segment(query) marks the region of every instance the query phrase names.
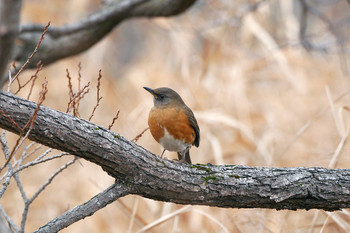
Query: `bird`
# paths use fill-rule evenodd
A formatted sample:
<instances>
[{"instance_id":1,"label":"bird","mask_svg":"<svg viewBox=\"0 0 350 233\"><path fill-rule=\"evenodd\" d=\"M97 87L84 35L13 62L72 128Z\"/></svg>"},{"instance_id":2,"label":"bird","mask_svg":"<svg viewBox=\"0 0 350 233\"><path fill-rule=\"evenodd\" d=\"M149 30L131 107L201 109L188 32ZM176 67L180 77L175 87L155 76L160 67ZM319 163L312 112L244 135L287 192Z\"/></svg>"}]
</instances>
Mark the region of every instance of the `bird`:
<instances>
[{"instance_id":1,"label":"bird","mask_svg":"<svg viewBox=\"0 0 350 233\"><path fill-rule=\"evenodd\" d=\"M200 139L200 130L196 119L192 111L184 102L178 93L167 87L162 87L154 89L145 86L144 89L153 95L154 105L149 112L148 123L150 131L155 140L164 148L161 157L164 155L165 150L178 152L178 162L192 164L189 152L192 145L199 147Z\"/></svg>"}]
</instances>

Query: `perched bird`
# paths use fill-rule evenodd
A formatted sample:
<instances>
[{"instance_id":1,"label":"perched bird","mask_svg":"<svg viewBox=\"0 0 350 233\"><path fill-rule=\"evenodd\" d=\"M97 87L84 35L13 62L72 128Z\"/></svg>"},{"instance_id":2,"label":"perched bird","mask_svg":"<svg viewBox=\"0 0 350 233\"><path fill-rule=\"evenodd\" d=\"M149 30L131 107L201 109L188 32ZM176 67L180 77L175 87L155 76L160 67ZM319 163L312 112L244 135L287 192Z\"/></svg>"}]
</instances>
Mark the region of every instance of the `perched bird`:
<instances>
[{"instance_id":1,"label":"perched bird","mask_svg":"<svg viewBox=\"0 0 350 233\"><path fill-rule=\"evenodd\" d=\"M171 89L166 87L163 87L155 89L144 87L144 89L151 93L154 98L154 105L149 114L148 122L151 134L157 142L161 144L164 149L160 157L162 157L165 150L178 152L178 158L180 162L185 162L191 164L191 159L189 153L189 151L192 145L199 146L200 138L200 130L195 117L191 110L184 102L178 93Z\"/></svg>"}]
</instances>

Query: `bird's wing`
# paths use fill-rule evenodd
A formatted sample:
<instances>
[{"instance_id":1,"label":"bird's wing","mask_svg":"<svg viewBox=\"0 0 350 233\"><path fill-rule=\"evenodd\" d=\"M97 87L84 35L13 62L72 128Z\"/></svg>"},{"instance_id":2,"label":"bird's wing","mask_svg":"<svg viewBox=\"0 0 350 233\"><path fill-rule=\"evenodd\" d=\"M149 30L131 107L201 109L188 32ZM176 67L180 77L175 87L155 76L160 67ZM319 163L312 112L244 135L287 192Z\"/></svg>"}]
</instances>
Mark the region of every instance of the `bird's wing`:
<instances>
[{"instance_id":1,"label":"bird's wing","mask_svg":"<svg viewBox=\"0 0 350 233\"><path fill-rule=\"evenodd\" d=\"M199 147L200 139L200 130L196 119L191 109L190 108L186 108L188 109L188 114L189 112L188 116L190 124L193 128L195 131L196 136L194 141L193 144L194 145L197 147Z\"/></svg>"}]
</instances>

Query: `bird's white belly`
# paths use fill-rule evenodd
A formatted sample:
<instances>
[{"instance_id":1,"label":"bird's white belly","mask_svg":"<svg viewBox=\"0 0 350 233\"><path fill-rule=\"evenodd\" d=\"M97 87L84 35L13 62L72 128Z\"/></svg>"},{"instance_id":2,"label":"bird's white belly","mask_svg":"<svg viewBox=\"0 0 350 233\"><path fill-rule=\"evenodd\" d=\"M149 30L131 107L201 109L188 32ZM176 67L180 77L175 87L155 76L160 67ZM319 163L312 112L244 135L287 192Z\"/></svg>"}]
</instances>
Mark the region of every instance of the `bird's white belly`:
<instances>
[{"instance_id":1,"label":"bird's white belly","mask_svg":"<svg viewBox=\"0 0 350 233\"><path fill-rule=\"evenodd\" d=\"M184 141L176 139L171 135L169 133L165 127L164 130L164 135L160 140L159 142L166 150L171 151L181 152L185 150L189 145L184 142Z\"/></svg>"}]
</instances>

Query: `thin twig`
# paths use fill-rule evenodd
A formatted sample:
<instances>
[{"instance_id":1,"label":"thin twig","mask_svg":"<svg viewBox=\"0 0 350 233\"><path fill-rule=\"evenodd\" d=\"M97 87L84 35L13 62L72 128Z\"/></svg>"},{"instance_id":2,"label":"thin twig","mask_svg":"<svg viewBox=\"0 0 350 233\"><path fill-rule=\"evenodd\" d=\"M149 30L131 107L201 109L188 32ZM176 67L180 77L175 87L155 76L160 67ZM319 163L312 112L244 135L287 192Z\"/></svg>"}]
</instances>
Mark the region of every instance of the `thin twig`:
<instances>
[{"instance_id":1,"label":"thin twig","mask_svg":"<svg viewBox=\"0 0 350 233\"><path fill-rule=\"evenodd\" d=\"M76 105L74 116L79 116L79 112L78 110L80 101L84 98L87 93L89 93L90 88L86 88L90 85L90 82L88 82L88 84L84 86L84 87L81 91L80 90L77 94L75 103Z\"/></svg>"},{"instance_id":2,"label":"thin twig","mask_svg":"<svg viewBox=\"0 0 350 233\"><path fill-rule=\"evenodd\" d=\"M31 95L35 82L38 76L37 75L42 68L43 66L39 61L38 65L39 64L37 67L37 71L34 75L34 78L30 80L32 80L32 81L29 93L28 94L27 99L29 99Z\"/></svg>"},{"instance_id":3,"label":"thin twig","mask_svg":"<svg viewBox=\"0 0 350 233\"><path fill-rule=\"evenodd\" d=\"M46 33L47 32L51 22L49 21L47 25L45 27L43 33L42 33L38 43L37 44L33 52L28 58L26 62L24 63L20 69L16 74L12 80L12 82L18 78L19 74L23 71L30 61L34 56L37 52L39 47L43 40Z\"/></svg>"},{"instance_id":4,"label":"thin twig","mask_svg":"<svg viewBox=\"0 0 350 233\"><path fill-rule=\"evenodd\" d=\"M137 142L140 137L142 137L142 135L150 128L148 127L145 129L132 140L132 142Z\"/></svg>"},{"instance_id":5,"label":"thin twig","mask_svg":"<svg viewBox=\"0 0 350 233\"><path fill-rule=\"evenodd\" d=\"M11 152L5 163L0 169L0 173L1 173L3 169L7 166L15 153L15 151L16 153L18 149L20 144L23 142L22 138L24 137L20 136L16 141L16 142L12 150L11 151Z\"/></svg>"},{"instance_id":6,"label":"thin twig","mask_svg":"<svg viewBox=\"0 0 350 233\"><path fill-rule=\"evenodd\" d=\"M56 155L40 160L35 160L21 166L12 172L15 173L16 173L27 168L31 166L34 166L39 164L44 163L48 161L63 157L63 156L68 155L70 154L68 153L63 152L61 153Z\"/></svg>"},{"instance_id":7,"label":"thin twig","mask_svg":"<svg viewBox=\"0 0 350 233\"><path fill-rule=\"evenodd\" d=\"M6 141L6 132L4 129L3 132L2 136L0 140L2 145L2 149L4 153L6 160L10 155L10 153L8 145ZM8 171L5 181L2 185L1 189L0 190L0 198L1 198L10 183L10 182L12 175L10 171ZM1 180L2 182L2 179Z\"/></svg>"},{"instance_id":8,"label":"thin twig","mask_svg":"<svg viewBox=\"0 0 350 233\"><path fill-rule=\"evenodd\" d=\"M75 105L74 101L74 97L72 83L72 79L71 77L68 69L66 69L66 76L68 80L69 97L70 99L67 109L66 113L68 113L71 107Z\"/></svg>"},{"instance_id":9,"label":"thin twig","mask_svg":"<svg viewBox=\"0 0 350 233\"><path fill-rule=\"evenodd\" d=\"M26 86L28 83L32 81L31 87L27 97L27 99L29 99L36 80L38 76L38 73L42 70L43 66L43 64L39 61L37 65L37 68L35 72L30 78L29 80L22 85L20 84L19 79L17 79L18 81L18 90L13 94L18 94L22 88Z\"/></svg>"},{"instance_id":10,"label":"thin twig","mask_svg":"<svg viewBox=\"0 0 350 233\"><path fill-rule=\"evenodd\" d=\"M82 68L81 63L80 61L78 64L78 89L80 92L81 88L81 72Z\"/></svg>"},{"instance_id":11,"label":"thin twig","mask_svg":"<svg viewBox=\"0 0 350 233\"><path fill-rule=\"evenodd\" d=\"M93 214L97 211L121 197L122 197L130 193L130 186L126 185L122 183L120 184L116 182L108 188L102 192L98 194L85 203L77 206L73 208L52 220L46 224L42 226L36 231L33 233L38 233L57 232L70 225L73 223L78 221Z\"/></svg>"},{"instance_id":12,"label":"thin twig","mask_svg":"<svg viewBox=\"0 0 350 233\"><path fill-rule=\"evenodd\" d=\"M108 130L112 130L111 129L113 126L115 122L119 117L120 110L118 110L116 115L113 119L111 124L108 126Z\"/></svg>"},{"instance_id":13,"label":"thin twig","mask_svg":"<svg viewBox=\"0 0 350 233\"><path fill-rule=\"evenodd\" d=\"M82 67L81 66L81 62L79 62L78 65L78 79L77 77L78 83L78 92L82 91L81 90L81 71ZM74 115L78 115L78 108L79 110L80 101L77 101L76 106L76 112L77 110L76 114L75 112Z\"/></svg>"},{"instance_id":14,"label":"thin twig","mask_svg":"<svg viewBox=\"0 0 350 233\"><path fill-rule=\"evenodd\" d=\"M44 82L42 85L42 90L39 95L39 99L37 103L37 107L31 117L27 123L20 131L19 137L16 142L15 146L14 146L12 151L11 151L10 155L4 165L0 168L0 172L8 165L13 156L20 146L28 136L32 128L35 121L36 117L41 105L45 99L45 96L48 90L47 89L47 82L46 78ZM27 131L25 134L26 129Z\"/></svg>"},{"instance_id":15,"label":"thin twig","mask_svg":"<svg viewBox=\"0 0 350 233\"><path fill-rule=\"evenodd\" d=\"M47 87L48 83L48 82L45 77L45 80L43 84L42 85L42 89L40 93L39 94L39 98L37 102L37 107L31 117L27 124L24 126L23 131L27 129L28 125L30 128L30 129L32 128L38 112L40 109L40 107L45 99L46 95L48 91Z\"/></svg>"},{"instance_id":16,"label":"thin twig","mask_svg":"<svg viewBox=\"0 0 350 233\"><path fill-rule=\"evenodd\" d=\"M91 120L94 115L95 111L99 105L100 101L103 98L101 97L100 96L100 84L102 76L101 74L101 70L99 70L98 82L97 87L97 100L96 105L95 105L91 114L89 118L89 121L91 121Z\"/></svg>"},{"instance_id":17,"label":"thin twig","mask_svg":"<svg viewBox=\"0 0 350 233\"><path fill-rule=\"evenodd\" d=\"M73 94L72 79L71 77L68 69L66 69L66 76L68 80L69 96L71 99L73 98L74 94Z\"/></svg>"},{"instance_id":18,"label":"thin twig","mask_svg":"<svg viewBox=\"0 0 350 233\"><path fill-rule=\"evenodd\" d=\"M0 211L4 217L11 228L14 228L12 229L16 232L19 232L20 230L19 228L14 222L7 214L3 207L0 204Z\"/></svg>"},{"instance_id":19,"label":"thin twig","mask_svg":"<svg viewBox=\"0 0 350 233\"><path fill-rule=\"evenodd\" d=\"M13 173L13 176L16 182L18 188L21 194L22 198L25 203L28 201L28 198L25 191L24 190L22 183L19 178L19 177L18 173Z\"/></svg>"},{"instance_id":20,"label":"thin twig","mask_svg":"<svg viewBox=\"0 0 350 233\"><path fill-rule=\"evenodd\" d=\"M74 163L78 158L79 157L74 157L73 159L62 166L52 174L50 178L45 182L29 200L30 203L47 187L57 175Z\"/></svg>"},{"instance_id":21,"label":"thin twig","mask_svg":"<svg viewBox=\"0 0 350 233\"><path fill-rule=\"evenodd\" d=\"M10 176L23 170L29 167L34 166L39 164L44 163L48 161L63 157L63 156L68 155L69 155L69 153L63 152L62 153L48 157L44 159L41 159L47 154L45 153L43 154L37 158L37 159L20 166L17 169L13 170ZM8 176L8 173L6 173L1 177L0 178L0 182L6 177ZM40 157L42 158L40 159L39 159Z\"/></svg>"},{"instance_id":22,"label":"thin twig","mask_svg":"<svg viewBox=\"0 0 350 233\"><path fill-rule=\"evenodd\" d=\"M38 196L52 181L54 178L64 170L74 163L77 159L77 157L74 157L73 159L65 164L53 173L49 178L36 192L31 198L26 201L25 202L25 206L24 210L22 214L21 228L22 232L24 232L25 224L27 219L29 207L30 205Z\"/></svg>"},{"instance_id":23,"label":"thin twig","mask_svg":"<svg viewBox=\"0 0 350 233\"><path fill-rule=\"evenodd\" d=\"M9 173L6 178L3 184L2 185L1 189L0 190L0 198L1 198L7 189L8 185L9 186L12 176L12 175L13 174Z\"/></svg>"},{"instance_id":24,"label":"thin twig","mask_svg":"<svg viewBox=\"0 0 350 233\"><path fill-rule=\"evenodd\" d=\"M9 116L6 114L5 113L3 110L0 110L0 114L8 120L13 125L17 128L18 132L21 132L22 128Z\"/></svg>"},{"instance_id":25,"label":"thin twig","mask_svg":"<svg viewBox=\"0 0 350 233\"><path fill-rule=\"evenodd\" d=\"M23 159L23 160L29 157L34 154L41 148L42 148L43 145L39 144L38 145L38 146L31 151L30 152L26 152L26 153L22 155ZM38 144L34 142L33 141L30 145L25 148L26 151L28 151L32 146ZM52 151L51 147L49 150L50 151ZM45 151L43 154L46 153ZM19 165L21 165L20 163Z\"/></svg>"},{"instance_id":26,"label":"thin twig","mask_svg":"<svg viewBox=\"0 0 350 233\"><path fill-rule=\"evenodd\" d=\"M100 89L102 76L101 72L101 68L99 71L98 79L97 90L97 101L101 100L100 99Z\"/></svg>"},{"instance_id":27,"label":"thin twig","mask_svg":"<svg viewBox=\"0 0 350 233\"><path fill-rule=\"evenodd\" d=\"M73 109L77 108L75 107L74 107L89 91L89 87L90 83L89 81L88 84L83 87L84 88L80 90L77 94L73 95L73 96L68 104L66 112L67 114L73 106Z\"/></svg>"}]
</instances>

